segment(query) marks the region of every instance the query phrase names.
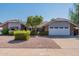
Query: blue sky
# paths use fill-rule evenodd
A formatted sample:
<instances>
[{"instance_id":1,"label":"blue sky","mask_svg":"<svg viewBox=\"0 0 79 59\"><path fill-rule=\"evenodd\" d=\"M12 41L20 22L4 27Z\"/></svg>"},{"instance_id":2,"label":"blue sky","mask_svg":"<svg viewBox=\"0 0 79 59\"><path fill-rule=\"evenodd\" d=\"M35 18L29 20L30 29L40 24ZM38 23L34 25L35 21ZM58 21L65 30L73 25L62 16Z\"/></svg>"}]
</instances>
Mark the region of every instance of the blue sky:
<instances>
[{"instance_id":1,"label":"blue sky","mask_svg":"<svg viewBox=\"0 0 79 59\"><path fill-rule=\"evenodd\" d=\"M53 18L68 18L69 16L69 9L71 8L72 9L73 8L73 4L71 3L62 3L64 4L60 3L53 3L49 4L51 3L47 4L42 4L36 3L38 4L28 3L24 4L23 2L23 4L19 3L14 4L10 3L5 3L3 4L4 3L0 4L0 22L4 22L8 20L15 19L23 19L21 20L26 21L27 17L29 16L33 16L38 15L39 16L40 15L44 17L44 21L48 21Z\"/></svg>"}]
</instances>

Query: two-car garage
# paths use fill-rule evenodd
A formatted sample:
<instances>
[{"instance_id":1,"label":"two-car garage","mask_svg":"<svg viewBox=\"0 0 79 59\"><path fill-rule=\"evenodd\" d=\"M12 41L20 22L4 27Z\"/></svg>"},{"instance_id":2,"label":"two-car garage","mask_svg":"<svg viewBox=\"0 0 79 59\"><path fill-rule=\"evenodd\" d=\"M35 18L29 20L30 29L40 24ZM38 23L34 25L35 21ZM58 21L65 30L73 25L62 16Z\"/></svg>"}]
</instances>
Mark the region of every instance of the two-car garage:
<instances>
[{"instance_id":1,"label":"two-car garage","mask_svg":"<svg viewBox=\"0 0 79 59\"><path fill-rule=\"evenodd\" d=\"M50 35L70 35L70 26L69 22L65 21L55 21L51 23L48 27L49 36Z\"/></svg>"},{"instance_id":2,"label":"two-car garage","mask_svg":"<svg viewBox=\"0 0 79 59\"><path fill-rule=\"evenodd\" d=\"M70 35L70 29L67 27L50 27L49 30L49 35Z\"/></svg>"}]
</instances>

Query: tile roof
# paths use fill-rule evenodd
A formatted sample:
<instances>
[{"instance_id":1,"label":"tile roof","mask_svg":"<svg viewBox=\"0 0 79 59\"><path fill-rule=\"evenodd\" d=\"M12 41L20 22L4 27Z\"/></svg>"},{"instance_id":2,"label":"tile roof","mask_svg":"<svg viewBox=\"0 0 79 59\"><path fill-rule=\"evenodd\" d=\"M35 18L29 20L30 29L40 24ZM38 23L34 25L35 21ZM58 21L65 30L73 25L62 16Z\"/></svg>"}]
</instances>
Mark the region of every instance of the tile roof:
<instances>
[{"instance_id":1,"label":"tile roof","mask_svg":"<svg viewBox=\"0 0 79 59\"><path fill-rule=\"evenodd\" d=\"M46 24L44 25L47 26L51 24L53 23L51 22L57 21L61 21L68 22L74 25L74 26L78 26L69 20L64 18L57 18L55 19L51 19L51 21L50 21Z\"/></svg>"}]
</instances>

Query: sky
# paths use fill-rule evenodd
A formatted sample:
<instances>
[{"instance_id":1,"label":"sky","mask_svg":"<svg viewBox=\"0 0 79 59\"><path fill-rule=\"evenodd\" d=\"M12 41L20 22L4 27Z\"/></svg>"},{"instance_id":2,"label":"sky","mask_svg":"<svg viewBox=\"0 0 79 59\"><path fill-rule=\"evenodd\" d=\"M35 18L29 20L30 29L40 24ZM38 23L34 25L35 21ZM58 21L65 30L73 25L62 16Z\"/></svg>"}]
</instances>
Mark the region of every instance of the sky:
<instances>
[{"instance_id":1,"label":"sky","mask_svg":"<svg viewBox=\"0 0 79 59\"><path fill-rule=\"evenodd\" d=\"M34 16L38 15L39 16L43 16L44 17L44 21L49 21L53 18L67 18L68 20L69 16L69 9L73 9L73 4L71 3L42 3L44 4L40 3L15 3L17 4L13 3L0 3L0 22L4 22L8 20L15 19L19 19L23 21L26 21L28 16Z\"/></svg>"}]
</instances>

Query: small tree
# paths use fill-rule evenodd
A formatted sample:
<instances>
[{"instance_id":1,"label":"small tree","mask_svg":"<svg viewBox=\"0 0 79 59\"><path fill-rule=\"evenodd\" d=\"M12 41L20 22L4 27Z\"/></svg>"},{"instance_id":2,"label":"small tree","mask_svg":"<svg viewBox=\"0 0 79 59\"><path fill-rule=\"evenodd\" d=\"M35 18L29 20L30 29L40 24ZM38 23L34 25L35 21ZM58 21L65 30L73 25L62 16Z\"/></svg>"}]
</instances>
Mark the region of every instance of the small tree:
<instances>
[{"instance_id":1,"label":"small tree","mask_svg":"<svg viewBox=\"0 0 79 59\"><path fill-rule=\"evenodd\" d=\"M31 26L33 29L34 24L33 26L33 16L29 16L27 19L26 25L29 26Z\"/></svg>"},{"instance_id":2,"label":"small tree","mask_svg":"<svg viewBox=\"0 0 79 59\"><path fill-rule=\"evenodd\" d=\"M42 23L43 19L43 17L41 16L36 16L32 19L34 19L33 22L33 24L36 31L38 25Z\"/></svg>"},{"instance_id":3,"label":"small tree","mask_svg":"<svg viewBox=\"0 0 79 59\"><path fill-rule=\"evenodd\" d=\"M42 24L43 18L42 16L29 16L27 19L26 25L29 26L30 26L35 29L33 30L36 32L37 27L41 22Z\"/></svg>"}]
</instances>

